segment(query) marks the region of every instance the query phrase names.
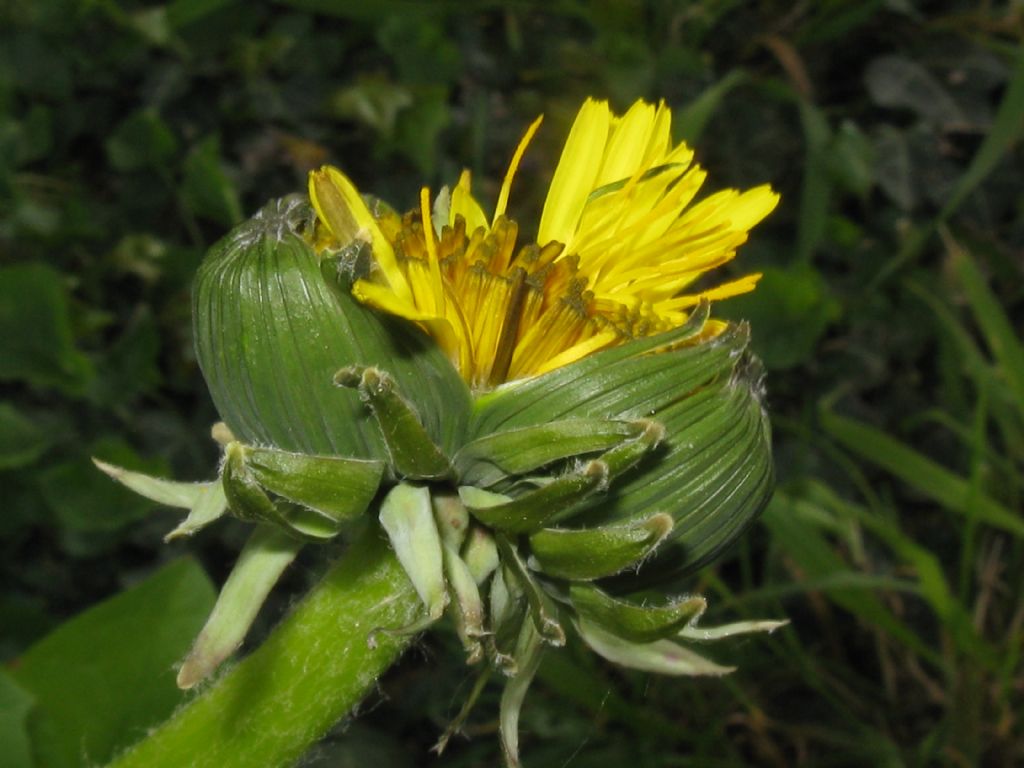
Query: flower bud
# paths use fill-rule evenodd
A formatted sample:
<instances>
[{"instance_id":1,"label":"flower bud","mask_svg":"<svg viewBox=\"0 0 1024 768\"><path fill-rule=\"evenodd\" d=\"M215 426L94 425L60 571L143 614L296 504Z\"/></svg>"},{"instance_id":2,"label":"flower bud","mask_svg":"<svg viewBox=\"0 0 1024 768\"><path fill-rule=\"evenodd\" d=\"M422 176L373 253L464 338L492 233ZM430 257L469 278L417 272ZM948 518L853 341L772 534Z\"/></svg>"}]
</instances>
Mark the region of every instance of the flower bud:
<instances>
[{"instance_id":1,"label":"flower bud","mask_svg":"<svg viewBox=\"0 0 1024 768\"><path fill-rule=\"evenodd\" d=\"M286 198L272 202L213 246L196 276L194 291L194 335L199 362L218 412L239 441L314 455L340 455L352 458L386 459L386 451L379 429L355 392L334 386L334 373L347 366L375 366L387 371L413 407L433 440L450 451L459 442L467 418L469 397L467 388L436 345L401 323L366 310L351 297L340 259L315 253L309 242L311 208L299 198Z\"/></svg>"}]
</instances>

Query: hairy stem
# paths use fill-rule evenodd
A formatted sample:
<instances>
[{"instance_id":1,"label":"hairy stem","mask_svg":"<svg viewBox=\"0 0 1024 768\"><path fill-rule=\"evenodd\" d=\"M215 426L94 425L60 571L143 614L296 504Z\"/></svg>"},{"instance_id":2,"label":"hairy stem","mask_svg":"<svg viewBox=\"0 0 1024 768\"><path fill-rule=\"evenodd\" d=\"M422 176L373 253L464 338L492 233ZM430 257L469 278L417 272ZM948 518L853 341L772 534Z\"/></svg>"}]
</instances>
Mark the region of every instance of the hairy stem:
<instances>
[{"instance_id":1,"label":"hairy stem","mask_svg":"<svg viewBox=\"0 0 1024 768\"><path fill-rule=\"evenodd\" d=\"M412 585L375 526L370 526L353 543L350 549L257 649L145 738L110 764L109 768L234 768L290 765L360 702L381 674L395 661L411 639L378 632L374 648L367 641L368 633L379 627L405 627L420 617L423 609Z\"/></svg>"}]
</instances>

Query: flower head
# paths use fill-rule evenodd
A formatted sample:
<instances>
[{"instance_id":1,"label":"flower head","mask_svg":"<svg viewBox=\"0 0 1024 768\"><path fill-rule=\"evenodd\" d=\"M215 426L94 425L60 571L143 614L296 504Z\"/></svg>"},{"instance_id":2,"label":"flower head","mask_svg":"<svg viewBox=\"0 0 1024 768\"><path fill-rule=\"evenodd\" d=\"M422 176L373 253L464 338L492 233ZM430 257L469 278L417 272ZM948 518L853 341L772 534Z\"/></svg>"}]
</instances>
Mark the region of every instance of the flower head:
<instances>
[{"instance_id":1,"label":"flower head","mask_svg":"<svg viewBox=\"0 0 1024 768\"><path fill-rule=\"evenodd\" d=\"M464 171L452 191L443 190L432 203L428 188L421 189L420 207L402 216L390 211L372 212L350 180L337 168L325 167L310 175L310 196L323 229L317 243L323 248L341 248L359 240L370 244L375 268L353 285L353 296L369 306L415 322L435 339L465 379L476 390L553 370L602 349L682 325L700 299L719 299L751 291L760 275L753 274L709 288L694 289L694 283L705 273L731 260L750 229L775 208L779 197L766 184L744 192L725 190L693 203L706 177L687 144L671 142L671 109L638 101L622 116L614 115L606 102L589 99L580 109L554 172L535 237L521 238L517 223L505 214L518 165L542 119L531 124L513 156L490 219L472 193L469 171Z\"/></svg>"}]
</instances>

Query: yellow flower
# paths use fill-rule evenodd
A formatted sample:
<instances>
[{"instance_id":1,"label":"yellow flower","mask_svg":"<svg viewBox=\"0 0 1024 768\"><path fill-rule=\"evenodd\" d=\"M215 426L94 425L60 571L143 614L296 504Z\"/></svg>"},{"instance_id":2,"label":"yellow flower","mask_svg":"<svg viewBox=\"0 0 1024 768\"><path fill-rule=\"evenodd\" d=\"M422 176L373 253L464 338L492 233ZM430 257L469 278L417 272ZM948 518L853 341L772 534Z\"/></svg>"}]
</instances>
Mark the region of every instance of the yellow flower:
<instances>
[{"instance_id":1,"label":"yellow flower","mask_svg":"<svg viewBox=\"0 0 1024 768\"><path fill-rule=\"evenodd\" d=\"M753 274L708 289L692 290L692 284L706 272L731 260L750 229L775 208L779 197L766 184L744 192L726 189L692 204L706 176L686 144L673 145L670 134L671 110L638 100L623 116L614 116L606 102L588 99L579 111L554 173L536 235L517 249L518 227L506 214L511 185L524 152L541 123L540 117L530 126L512 158L490 220L471 192L469 171L464 171L451 193L445 188L431 206L430 189L422 188L419 208L400 217L391 211L372 213L351 181L338 169L327 166L310 174L310 196L322 226L317 245L330 250L363 240L372 250L374 266L369 276L354 283L353 296L367 305L414 322L434 337L473 389L485 389L506 381L543 373L607 347L681 325L701 298L722 299L752 290L760 275Z\"/></svg>"}]
</instances>

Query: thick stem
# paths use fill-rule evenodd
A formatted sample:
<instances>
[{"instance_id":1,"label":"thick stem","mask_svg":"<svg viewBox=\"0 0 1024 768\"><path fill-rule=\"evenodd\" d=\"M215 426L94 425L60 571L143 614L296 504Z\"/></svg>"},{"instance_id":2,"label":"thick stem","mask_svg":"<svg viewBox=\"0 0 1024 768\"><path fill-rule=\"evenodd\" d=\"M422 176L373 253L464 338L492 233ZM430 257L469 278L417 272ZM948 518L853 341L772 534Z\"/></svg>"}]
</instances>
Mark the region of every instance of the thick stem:
<instances>
[{"instance_id":1,"label":"thick stem","mask_svg":"<svg viewBox=\"0 0 1024 768\"><path fill-rule=\"evenodd\" d=\"M367 643L368 634L377 627L405 627L421 617L423 609L411 583L375 526L369 526L338 562L256 650L144 739L110 764L109 768L240 768L290 765L360 702L381 674L394 662L412 638L377 632L375 648Z\"/></svg>"}]
</instances>

